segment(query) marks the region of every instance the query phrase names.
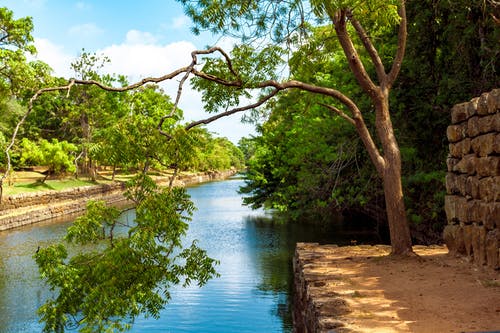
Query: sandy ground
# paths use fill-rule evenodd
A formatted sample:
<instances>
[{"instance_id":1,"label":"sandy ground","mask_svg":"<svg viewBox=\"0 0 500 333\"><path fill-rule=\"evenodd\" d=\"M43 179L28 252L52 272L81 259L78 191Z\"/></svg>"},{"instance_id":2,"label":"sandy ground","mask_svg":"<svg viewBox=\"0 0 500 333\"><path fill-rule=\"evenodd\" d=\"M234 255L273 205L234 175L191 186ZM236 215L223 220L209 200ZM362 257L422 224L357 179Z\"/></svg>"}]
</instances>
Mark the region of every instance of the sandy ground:
<instances>
[{"instance_id":1,"label":"sandy ground","mask_svg":"<svg viewBox=\"0 0 500 333\"><path fill-rule=\"evenodd\" d=\"M384 246L352 246L348 247L331 248L328 258L328 273L337 276L334 284L328 283L329 288L346 300L351 311L342 320L347 328L355 332L413 332L430 333L496 331L500 332L500 272L477 267L465 259L451 256L445 247L438 246L428 247L415 246L415 252L420 256L413 258L397 258L386 256L391 248Z\"/></svg>"}]
</instances>

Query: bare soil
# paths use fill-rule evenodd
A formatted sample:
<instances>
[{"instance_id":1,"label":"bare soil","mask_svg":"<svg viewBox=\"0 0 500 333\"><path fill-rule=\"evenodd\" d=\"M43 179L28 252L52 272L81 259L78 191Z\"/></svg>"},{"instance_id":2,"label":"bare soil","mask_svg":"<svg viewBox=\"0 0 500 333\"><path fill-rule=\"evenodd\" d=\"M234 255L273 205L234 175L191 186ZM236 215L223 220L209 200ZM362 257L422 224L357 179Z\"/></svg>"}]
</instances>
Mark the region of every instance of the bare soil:
<instances>
[{"instance_id":1,"label":"bare soil","mask_svg":"<svg viewBox=\"0 0 500 333\"><path fill-rule=\"evenodd\" d=\"M448 254L448 250L444 246L414 247L418 257L406 258L387 256L390 250L388 246L352 246L335 248L329 256L330 272L334 269L341 277L336 285L329 287L347 301L351 312L343 317L346 327L354 332L415 332L428 333L500 331L500 273L485 267L478 267L465 258L458 258Z\"/></svg>"}]
</instances>

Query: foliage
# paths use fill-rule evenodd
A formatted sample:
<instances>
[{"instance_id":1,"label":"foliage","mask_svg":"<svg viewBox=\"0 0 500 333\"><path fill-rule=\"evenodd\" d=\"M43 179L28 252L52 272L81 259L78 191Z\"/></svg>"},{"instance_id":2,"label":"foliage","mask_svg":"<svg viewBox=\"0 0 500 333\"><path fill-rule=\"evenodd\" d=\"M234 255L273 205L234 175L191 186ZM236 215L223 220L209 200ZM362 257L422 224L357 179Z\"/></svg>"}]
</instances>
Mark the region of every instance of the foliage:
<instances>
[{"instance_id":1,"label":"foliage","mask_svg":"<svg viewBox=\"0 0 500 333\"><path fill-rule=\"evenodd\" d=\"M26 60L25 52L34 54L36 50L32 44L34 40L31 34L33 27L32 19L29 17L25 18L15 19L12 11L2 6L0 9L0 95L5 96L19 91L26 77L23 77L29 67Z\"/></svg>"},{"instance_id":2,"label":"foliage","mask_svg":"<svg viewBox=\"0 0 500 333\"><path fill-rule=\"evenodd\" d=\"M183 247L182 236L186 233L191 215L194 207L184 189L180 188L166 189L157 189L152 180L141 174L130 185L129 198L137 203L136 219L132 225L126 225L119 221L119 211L114 208L108 207L102 202L89 202L87 213L76 220L73 226L69 227L65 240L70 244L89 245L88 251L72 254L64 243L55 244L39 250L35 257L40 273L57 296L47 301L39 310L42 320L45 324L44 332L64 332L66 327L74 325L79 327L80 332L126 331L138 315L157 318L161 309L167 304L170 298L169 290L171 286L179 284L187 286L194 282L201 286L217 274L214 268L217 262L207 256L205 251L196 246L196 241L187 247Z\"/></svg>"},{"instance_id":3,"label":"foliage","mask_svg":"<svg viewBox=\"0 0 500 333\"><path fill-rule=\"evenodd\" d=\"M47 174L60 174L64 172L74 172L75 170L72 153L76 152L77 148L74 144L69 143L66 141L59 141L56 139L51 140L50 142L44 139L40 140L38 144L35 143L26 138L23 138L20 145L21 154L20 155L20 163L24 165L40 165L47 166L48 168Z\"/></svg>"},{"instance_id":4,"label":"foliage","mask_svg":"<svg viewBox=\"0 0 500 333\"><path fill-rule=\"evenodd\" d=\"M170 112L173 106L168 96L157 86L150 85L133 92L128 96L120 97L119 106L110 110L115 112L110 115L112 120L107 126L101 126L96 129L94 139L90 151L92 157L103 165L110 165L122 167L136 167L140 164L157 162L161 165L169 165L172 151L167 151L168 138L160 134L157 128L161 118ZM163 131L172 132L175 124L182 116L181 110L178 113L164 122ZM129 104L127 112L116 112L116 108L124 108L124 103Z\"/></svg>"},{"instance_id":5,"label":"foliage","mask_svg":"<svg viewBox=\"0 0 500 333\"><path fill-rule=\"evenodd\" d=\"M493 18L499 14L491 2L475 1L441 2L423 1L408 1L409 31L408 50L400 77L393 90L391 101L394 111L393 120L400 145L403 162L403 178L407 210L412 229L412 235L418 242L429 243L439 241L442 229L446 221L444 214L444 171L447 151L446 128L449 123L449 110L455 104L469 99L500 85L498 73L500 69L498 36L500 31ZM254 139L256 153L249 163L249 170L246 191L251 194L247 203L272 206L276 204L284 209L297 211L318 210L314 204L315 191L309 191L311 201L299 200L280 189L300 187L319 177L321 170L313 167L301 169L293 160L311 156L295 148L302 143L293 135L285 138L281 133L294 127L286 118L275 115L287 113L290 119L298 118L298 114L291 105L296 102L302 114L310 116L304 101L311 98L296 97L285 106L282 102L272 106L270 117L262 127L261 136ZM292 73L297 79L328 86L341 86L348 89L350 96L366 109L370 109L370 103L363 98L353 79L340 62L342 55L335 52L336 41L329 26L313 28L312 33L290 59ZM380 199L380 188L374 171L367 167L367 156L356 152L355 158L359 167L356 178L351 175L332 192L332 197L324 202L343 203L344 208L358 210L378 219L385 205ZM334 131L315 136L316 144L321 145L328 140L334 140L333 149L338 149L338 143L350 138L348 133ZM389 29L379 29L376 38L385 41L381 56L386 59L385 53L391 53L395 43L394 33ZM308 126L302 124L307 120L302 120L301 130L307 131ZM290 145L284 143L284 139L292 141ZM308 135L313 137L313 129ZM317 183L316 188L325 181Z\"/></svg>"},{"instance_id":6,"label":"foliage","mask_svg":"<svg viewBox=\"0 0 500 333\"><path fill-rule=\"evenodd\" d=\"M375 185L377 177L367 163L367 159L352 128L341 117L332 117L328 110L317 106L313 101L315 97L302 93L291 93L280 97L279 102L274 105L270 117L260 128L260 135L251 140L255 150L252 156L247 162L246 184L240 191L247 195L243 202L255 208L264 207L276 209L295 219L314 216L315 219L331 220L331 215L347 210L358 210L368 212L368 208L374 209L374 201L380 200L380 194ZM369 188L366 184L367 177L371 179Z\"/></svg>"}]
</instances>

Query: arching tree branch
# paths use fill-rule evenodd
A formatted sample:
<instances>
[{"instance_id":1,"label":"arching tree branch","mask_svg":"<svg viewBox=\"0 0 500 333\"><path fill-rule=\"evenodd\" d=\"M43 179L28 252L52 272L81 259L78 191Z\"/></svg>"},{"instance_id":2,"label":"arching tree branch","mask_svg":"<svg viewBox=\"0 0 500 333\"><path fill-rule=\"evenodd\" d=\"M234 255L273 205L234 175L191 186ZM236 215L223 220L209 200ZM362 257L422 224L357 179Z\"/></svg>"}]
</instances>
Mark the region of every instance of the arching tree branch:
<instances>
[{"instance_id":1,"label":"arching tree branch","mask_svg":"<svg viewBox=\"0 0 500 333\"><path fill-rule=\"evenodd\" d=\"M276 95L279 91L279 89L275 89L270 93L262 97L255 103L242 107L235 108L221 113L208 118L193 122L187 125L184 129L188 130L196 126L204 124L208 124L223 117L224 117L240 112L246 111L260 106Z\"/></svg>"},{"instance_id":2,"label":"arching tree branch","mask_svg":"<svg viewBox=\"0 0 500 333\"><path fill-rule=\"evenodd\" d=\"M401 69L402 64L405 53L406 48L407 36L407 19L405 5L405 0L400 0L400 5L398 9L398 13L401 19L399 26L398 35L397 49L394 61L385 83L386 89L390 89L397 77Z\"/></svg>"},{"instance_id":3,"label":"arching tree branch","mask_svg":"<svg viewBox=\"0 0 500 333\"><path fill-rule=\"evenodd\" d=\"M355 29L364 47L368 53L375 67L375 68L379 82L385 81L386 76L385 69L380 57L370 38L357 18L353 15L351 11L347 11L347 16Z\"/></svg>"},{"instance_id":4,"label":"arching tree branch","mask_svg":"<svg viewBox=\"0 0 500 333\"><path fill-rule=\"evenodd\" d=\"M374 84L366 70L347 30L347 10L338 10L331 18L334 25L337 36L348 62L349 66L357 81L365 92L373 99L376 99L379 91L379 88Z\"/></svg>"}]
</instances>

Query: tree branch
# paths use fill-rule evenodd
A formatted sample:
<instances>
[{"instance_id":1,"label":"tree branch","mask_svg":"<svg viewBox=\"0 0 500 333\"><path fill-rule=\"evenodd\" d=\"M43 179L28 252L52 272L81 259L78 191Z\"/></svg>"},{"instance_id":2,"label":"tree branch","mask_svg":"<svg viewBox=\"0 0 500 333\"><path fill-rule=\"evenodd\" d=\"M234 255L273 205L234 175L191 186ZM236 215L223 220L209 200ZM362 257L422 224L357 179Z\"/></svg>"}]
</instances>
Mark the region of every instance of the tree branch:
<instances>
[{"instance_id":1,"label":"tree branch","mask_svg":"<svg viewBox=\"0 0 500 333\"><path fill-rule=\"evenodd\" d=\"M398 9L399 16L401 17L401 21L399 26L398 35L398 44L396 53L395 58L390 71L384 84L387 90L392 86L400 71L405 53L407 37L407 21L405 5L405 0L400 0L400 5Z\"/></svg>"},{"instance_id":2,"label":"tree branch","mask_svg":"<svg viewBox=\"0 0 500 333\"><path fill-rule=\"evenodd\" d=\"M330 105L322 103L319 104L327 108L335 113L347 121L354 126L355 126L355 122L354 119L347 115L346 113L339 109L331 105Z\"/></svg>"},{"instance_id":3,"label":"tree branch","mask_svg":"<svg viewBox=\"0 0 500 333\"><path fill-rule=\"evenodd\" d=\"M262 97L255 103L242 107L232 109L202 120L192 122L185 127L186 131L196 126L203 124L208 124L223 117L225 117L236 113L253 109L260 106L276 95L279 91L279 89L274 89L272 92Z\"/></svg>"},{"instance_id":4,"label":"tree branch","mask_svg":"<svg viewBox=\"0 0 500 333\"><path fill-rule=\"evenodd\" d=\"M339 109L333 106L322 103L322 105L334 112L354 126L366 149L378 173L382 176L384 167L385 161L374 142L370 133L366 125L361 113L357 107L351 111L353 112L353 117L348 116L348 115Z\"/></svg>"},{"instance_id":5,"label":"tree branch","mask_svg":"<svg viewBox=\"0 0 500 333\"><path fill-rule=\"evenodd\" d=\"M196 50L191 53L192 60L191 64L187 68L185 74L181 80L180 80L175 101L170 114L166 115L161 118L157 127L160 134L165 136L170 139L172 139L172 136L164 131L163 132L162 126L164 122L167 118L171 118L177 110L180 99L182 94L183 86L189 77L191 73L195 72L195 76L204 77L208 79L208 74L194 70L198 62L197 56L201 54L208 54L212 53L217 52L221 53L225 59L228 68L233 75L238 76L232 65L232 62L229 56L225 51L218 47L213 47L206 50ZM220 79L216 78L220 84L232 86L236 85L237 86L241 85L240 81L227 81ZM209 76L214 78L214 76Z\"/></svg>"},{"instance_id":6,"label":"tree branch","mask_svg":"<svg viewBox=\"0 0 500 333\"><path fill-rule=\"evenodd\" d=\"M346 10L339 10L332 16L330 16L337 34L338 39L342 47L350 68L356 79L365 92L373 99L376 99L379 89L373 82L367 72L356 49L355 48L351 39L348 33L346 25L347 21L346 16Z\"/></svg>"},{"instance_id":7,"label":"tree branch","mask_svg":"<svg viewBox=\"0 0 500 333\"><path fill-rule=\"evenodd\" d=\"M351 11L347 11L347 14L346 14L361 40L373 63L376 71L379 82L383 82L385 80L386 74L384 66L378 53L366 32L361 24L354 16Z\"/></svg>"}]
</instances>

